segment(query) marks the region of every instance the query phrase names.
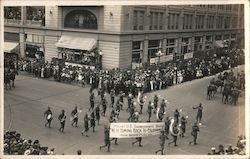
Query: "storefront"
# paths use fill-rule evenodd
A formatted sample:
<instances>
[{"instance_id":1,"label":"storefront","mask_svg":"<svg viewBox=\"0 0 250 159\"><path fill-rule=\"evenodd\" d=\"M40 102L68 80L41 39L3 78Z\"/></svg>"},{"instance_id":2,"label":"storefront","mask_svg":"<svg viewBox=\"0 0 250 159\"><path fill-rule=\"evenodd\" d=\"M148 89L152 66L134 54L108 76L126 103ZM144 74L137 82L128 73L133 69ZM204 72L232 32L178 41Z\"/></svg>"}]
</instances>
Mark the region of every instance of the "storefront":
<instances>
[{"instance_id":1,"label":"storefront","mask_svg":"<svg viewBox=\"0 0 250 159\"><path fill-rule=\"evenodd\" d=\"M25 34L25 57L29 58L33 58L40 59L44 58L44 37L43 35L31 34Z\"/></svg>"},{"instance_id":2,"label":"storefront","mask_svg":"<svg viewBox=\"0 0 250 159\"><path fill-rule=\"evenodd\" d=\"M97 47L97 39L94 38L80 37L75 36L63 35L56 44L57 49L58 53L58 59L62 59L65 63L67 65L86 67L89 67L94 68L100 63L101 63L98 52Z\"/></svg>"}]
</instances>

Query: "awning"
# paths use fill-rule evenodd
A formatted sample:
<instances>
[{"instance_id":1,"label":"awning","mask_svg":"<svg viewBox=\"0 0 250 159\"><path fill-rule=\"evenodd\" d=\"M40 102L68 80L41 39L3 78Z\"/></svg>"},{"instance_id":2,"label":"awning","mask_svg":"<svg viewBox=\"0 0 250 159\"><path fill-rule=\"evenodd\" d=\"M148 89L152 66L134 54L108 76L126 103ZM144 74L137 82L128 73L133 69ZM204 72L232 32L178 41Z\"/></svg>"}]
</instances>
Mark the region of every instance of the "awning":
<instances>
[{"instance_id":1,"label":"awning","mask_svg":"<svg viewBox=\"0 0 250 159\"><path fill-rule=\"evenodd\" d=\"M64 48L80 50L85 50L90 51L96 48L97 46L97 40L94 38L92 38L72 36L63 35L60 39L56 44L57 47Z\"/></svg>"},{"instance_id":2,"label":"awning","mask_svg":"<svg viewBox=\"0 0 250 159\"><path fill-rule=\"evenodd\" d=\"M215 46L220 48L224 48L224 41L222 40L218 40L216 41L215 42Z\"/></svg>"},{"instance_id":3,"label":"awning","mask_svg":"<svg viewBox=\"0 0 250 159\"><path fill-rule=\"evenodd\" d=\"M4 42L4 52L9 53L13 52L17 47L19 44L20 43L12 42Z\"/></svg>"}]
</instances>

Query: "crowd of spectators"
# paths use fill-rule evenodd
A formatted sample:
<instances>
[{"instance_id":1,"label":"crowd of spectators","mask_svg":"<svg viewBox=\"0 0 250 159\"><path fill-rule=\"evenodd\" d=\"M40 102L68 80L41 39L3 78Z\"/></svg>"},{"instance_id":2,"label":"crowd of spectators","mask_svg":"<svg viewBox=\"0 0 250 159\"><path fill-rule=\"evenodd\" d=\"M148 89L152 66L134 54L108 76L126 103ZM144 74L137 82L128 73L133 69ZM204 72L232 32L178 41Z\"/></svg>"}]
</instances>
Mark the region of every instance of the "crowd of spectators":
<instances>
[{"instance_id":1,"label":"crowd of spectators","mask_svg":"<svg viewBox=\"0 0 250 159\"><path fill-rule=\"evenodd\" d=\"M54 155L54 153L55 149L53 148L49 149L49 148L45 146L41 146L39 140L31 141L33 140L28 139L28 140L21 137L21 134L16 132L17 131L6 131L4 135L4 153L10 155Z\"/></svg>"},{"instance_id":2,"label":"crowd of spectators","mask_svg":"<svg viewBox=\"0 0 250 159\"><path fill-rule=\"evenodd\" d=\"M92 70L89 68L67 65L54 61L50 63L46 62L43 60L19 60L18 66L20 71L26 71L32 73L34 77L43 78L49 78L61 82L79 85L83 86L90 85L94 88L102 88L109 93L113 87L116 93L119 93L122 89L124 93L131 92L135 95L137 91L149 92L156 90L165 89L170 86L203 77L213 75L224 70L230 69L236 66L244 63L244 54L242 50L234 48L221 53L216 53L211 56L206 56L203 58L193 58L189 60L182 60L159 65L144 66L144 67L132 70L130 69L124 69L100 70L96 69Z\"/></svg>"},{"instance_id":3,"label":"crowd of spectators","mask_svg":"<svg viewBox=\"0 0 250 159\"><path fill-rule=\"evenodd\" d=\"M4 7L4 18L7 19L17 20L21 20L21 7Z\"/></svg>"},{"instance_id":4,"label":"crowd of spectators","mask_svg":"<svg viewBox=\"0 0 250 159\"><path fill-rule=\"evenodd\" d=\"M212 147L211 150L211 152L207 154L210 155L245 155L246 153L246 140L245 136L242 135L238 136L238 140L236 144L237 145L233 147L230 143L226 149L223 145L219 145L217 150L216 147Z\"/></svg>"}]
</instances>

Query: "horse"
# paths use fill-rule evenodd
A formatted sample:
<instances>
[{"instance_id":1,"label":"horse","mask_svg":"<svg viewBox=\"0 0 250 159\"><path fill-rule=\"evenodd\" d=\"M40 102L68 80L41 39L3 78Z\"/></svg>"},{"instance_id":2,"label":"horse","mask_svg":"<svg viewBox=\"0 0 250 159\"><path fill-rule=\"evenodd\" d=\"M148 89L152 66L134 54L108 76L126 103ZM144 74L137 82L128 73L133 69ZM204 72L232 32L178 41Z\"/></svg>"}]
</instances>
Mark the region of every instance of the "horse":
<instances>
[{"instance_id":1,"label":"horse","mask_svg":"<svg viewBox=\"0 0 250 159\"><path fill-rule=\"evenodd\" d=\"M226 104L227 103L229 102L229 97L231 93L231 87L229 85L225 85L225 86L222 92L222 103Z\"/></svg>"},{"instance_id":2,"label":"horse","mask_svg":"<svg viewBox=\"0 0 250 159\"><path fill-rule=\"evenodd\" d=\"M217 91L217 86L212 84L209 84L207 88L207 99L210 100L213 96L214 98L214 96Z\"/></svg>"},{"instance_id":3,"label":"horse","mask_svg":"<svg viewBox=\"0 0 250 159\"><path fill-rule=\"evenodd\" d=\"M231 104L237 105L239 96L240 96L241 91L238 89L232 89L230 94Z\"/></svg>"},{"instance_id":4,"label":"horse","mask_svg":"<svg viewBox=\"0 0 250 159\"><path fill-rule=\"evenodd\" d=\"M218 89L220 86L220 91L221 93L224 86L224 81L219 79L214 82L215 87L216 85Z\"/></svg>"}]
</instances>

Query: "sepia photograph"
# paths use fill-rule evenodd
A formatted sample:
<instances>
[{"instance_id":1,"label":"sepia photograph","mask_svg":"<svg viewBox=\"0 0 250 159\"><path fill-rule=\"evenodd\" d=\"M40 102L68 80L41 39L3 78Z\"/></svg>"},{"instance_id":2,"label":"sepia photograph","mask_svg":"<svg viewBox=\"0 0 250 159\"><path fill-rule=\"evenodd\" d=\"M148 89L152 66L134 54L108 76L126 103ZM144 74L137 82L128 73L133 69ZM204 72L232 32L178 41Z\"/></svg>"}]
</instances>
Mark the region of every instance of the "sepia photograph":
<instances>
[{"instance_id":1,"label":"sepia photograph","mask_svg":"<svg viewBox=\"0 0 250 159\"><path fill-rule=\"evenodd\" d=\"M115 155L151 155L155 156L166 155L224 155L240 157L247 155L246 141L249 136L246 132L248 122L246 118L246 89L245 84L246 76L245 27L245 5L240 3L188 5L88 5L27 5L4 5L3 10L3 55L3 95L4 102L3 115L3 155Z\"/></svg>"}]
</instances>

